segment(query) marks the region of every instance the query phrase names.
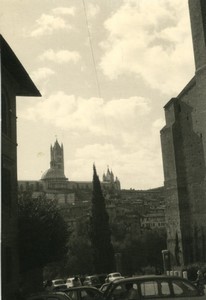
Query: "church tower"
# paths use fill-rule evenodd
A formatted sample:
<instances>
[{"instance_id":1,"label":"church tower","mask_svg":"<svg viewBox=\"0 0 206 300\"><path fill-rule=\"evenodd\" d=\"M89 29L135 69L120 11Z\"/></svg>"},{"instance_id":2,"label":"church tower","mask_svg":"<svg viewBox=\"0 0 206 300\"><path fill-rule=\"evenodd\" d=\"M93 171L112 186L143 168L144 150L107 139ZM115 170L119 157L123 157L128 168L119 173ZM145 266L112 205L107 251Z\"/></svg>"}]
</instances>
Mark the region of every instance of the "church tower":
<instances>
[{"instance_id":1,"label":"church tower","mask_svg":"<svg viewBox=\"0 0 206 300\"><path fill-rule=\"evenodd\" d=\"M59 145L57 139L53 147L51 144L50 153L51 160L50 163L50 167L53 168L60 169L64 174L64 159L63 144Z\"/></svg>"},{"instance_id":2,"label":"church tower","mask_svg":"<svg viewBox=\"0 0 206 300\"><path fill-rule=\"evenodd\" d=\"M41 178L42 182L43 181L47 188L51 189L66 188L68 179L66 177L64 173L64 157L63 144L59 145L57 139L53 147L51 144L50 151L50 168L46 171L44 173Z\"/></svg>"}]
</instances>

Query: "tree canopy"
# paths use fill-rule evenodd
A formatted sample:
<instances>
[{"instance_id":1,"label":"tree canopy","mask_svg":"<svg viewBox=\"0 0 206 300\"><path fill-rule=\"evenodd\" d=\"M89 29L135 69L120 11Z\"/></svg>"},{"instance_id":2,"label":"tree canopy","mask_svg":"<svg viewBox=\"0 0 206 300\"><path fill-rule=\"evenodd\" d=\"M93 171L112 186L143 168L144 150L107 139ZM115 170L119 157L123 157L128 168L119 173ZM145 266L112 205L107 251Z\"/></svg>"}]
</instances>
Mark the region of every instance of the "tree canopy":
<instances>
[{"instance_id":1,"label":"tree canopy","mask_svg":"<svg viewBox=\"0 0 206 300\"><path fill-rule=\"evenodd\" d=\"M30 193L20 195L18 203L19 214L18 219L19 241L20 271L27 271L37 267L42 267L51 262L62 260L67 252L67 246L68 234L67 225L60 214L57 205L53 200L49 200L44 197L40 197L33 200Z\"/></svg>"},{"instance_id":2,"label":"tree canopy","mask_svg":"<svg viewBox=\"0 0 206 300\"><path fill-rule=\"evenodd\" d=\"M114 253L113 247L111 241L111 233L109 225L109 218L106 210L105 201L102 191L98 175L97 174L95 166L93 166L93 184L92 203L91 226L90 234L91 238L91 242L93 251L94 267L96 273L108 273L114 270L115 266Z\"/></svg>"}]
</instances>

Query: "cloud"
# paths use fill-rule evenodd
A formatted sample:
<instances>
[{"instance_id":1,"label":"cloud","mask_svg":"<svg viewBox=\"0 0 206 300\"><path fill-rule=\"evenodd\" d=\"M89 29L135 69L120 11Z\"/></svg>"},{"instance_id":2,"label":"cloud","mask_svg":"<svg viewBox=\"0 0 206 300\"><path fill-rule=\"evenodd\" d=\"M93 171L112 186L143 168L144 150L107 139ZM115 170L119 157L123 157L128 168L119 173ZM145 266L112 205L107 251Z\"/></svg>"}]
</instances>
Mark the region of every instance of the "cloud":
<instances>
[{"instance_id":1,"label":"cloud","mask_svg":"<svg viewBox=\"0 0 206 300\"><path fill-rule=\"evenodd\" d=\"M105 101L99 98L77 98L73 95L68 95L61 91L56 93L35 103L27 109L19 111L19 120L30 121L40 123L42 127L48 127L53 132L64 132L68 138L63 141L65 149L69 149L74 153L67 154L69 158L65 157L65 172L70 180L92 180L92 164L95 162L100 179L108 164L113 169L115 176L118 176L125 188L134 187L145 188L158 186L162 185L163 180L161 158L159 131L164 121L159 118L152 118L150 100L140 97L132 97L125 99L113 99L109 101ZM150 174L148 177L148 169Z\"/></svg>"},{"instance_id":2,"label":"cloud","mask_svg":"<svg viewBox=\"0 0 206 300\"><path fill-rule=\"evenodd\" d=\"M96 4L89 3L87 7L87 14L89 18L93 18L97 16L98 15L100 11L100 7Z\"/></svg>"},{"instance_id":3,"label":"cloud","mask_svg":"<svg viewBox=\"0 0 206 300\"><path fill-rule=\"evenodd\" d=\"M32 37L36 37L44 35L51 35L54 31L62 29L72 29L71 25L67 24L67 23L64 19L60 17L47 14L42 14L40 18L37 21L36 19L36 24L35 29L31 32L30 36Z\"/></svg>"},{"instance_id":4,"label":"cloud","mask_svg":"<svg viewBox=\"0 0 206 300\"><path fill-rule=\"evenodd\" d=\"M136 74L142 77L149 86L164 93L176 93L182 89L193 73L193 61L190 28L188 14L187 1L167 0L142 1L137 3L136 1L128 0L108 19L105 22L105 27L108 32L108 38L100 44L105 52L101 59L100 66L103 72L110 80L114 80L124 74Z\"/></svg>"},{"instance_id":5,"label":"cloud","mask_svg":"<svg viewBox=\"0 0 206 300\"><path fill-rule=\"evenodd\" d=\"M95 163L100 180L102 180L102 174L105 172L108 165L113 171L114 175L118 177L124 188L137 187L144 189L145 188L161 186L163 185L163 179L161 159L161 154L151 140L145 139L136 144L136 147L120 148L117 145L109 143L96 143L83 146L85 147L77 148L74 157L66 161L65 166L66 170L68 170L70 180L78 180L83 181L88 180L92 181L92 165ZM150 176L148 176L148 171L149 169Z\"/></svg>"},{"instance_id":6,"label":"cloud","mask_svg":"<svg viewBox=\"0 0 206 300\"><path fill-rule=\"evenodd\" d=\"M55 14L60 15L69 15L74 16L76 11L75 7L58 7L53 9L52 8L52 12Z\"/></svg>"},{"instance_id":7,"label":"cloud","mask_svg":"<svg viewBox=\"0 0 206 300\"><path fill-rule=\"evenodd\" d=\"M50 49L48 49L38 58L43 61L46 60L52 61L56 63L62 64L63 63L70 62L77 63L80 59L80 54L77 52L76 51L60 50L56 52L54 50Z\"/></svg>"},{"instance_id":8,"label":"cloud","mask_svg":"<svg viewBox=\"0 0 206 300\"><path fill-rule=\"evenodd\" d=\"M151 187L162 185L162 172L160 145L159 130L162 125L163 120L151 118L150 100L140 97L132 97L125 99L113 99L109 101L105 101L99 98L77 98L73 95L68 95L61 91L35 104L31 107L23 112L19 113L19 119L25 119L43 123L56 132L65 130L66 135L70 137L68 144L64 143L65 148L71 148L71 144L76 145L73 147L74 155L69 155L70 158L65 160L65 164L66 174L70 180L92 180L92 163L96 163L98 173L101 177L108 164L111 167L116 175L123 181L125 187L134 187L138 186L142 188ZM79 136L74 136L76 132ZM148 169L150 173L148 177Z\"/></svg>"},{"instance_id":9,"label":"cloud","mask_svg":"<svg viewBox=\"0 0 206 300\"><path fill-rule=\"evenodd\" d=\"M72 95L68 95L61 91L43 100L22 113L23 118L35 120L43 120L49 124L50 123L60 128L68 130L73 130L85 132L86 131L98 135L100 134L104 136L111 135L111 136L116 135L117 131L119 136L123 136L123 132L126 132L130 126L136 126L137 118L144 123L146 119L145 118L150 112L149 100L141 97L131 97L127 99L116 99L105 102L103 99L93 97L88 99L80 98L76 98Z\"/></svg>"},{"instance_id":10,"label":"cloud","mask_svg":"<svg viewBox=\"0 0 206 300\"><path fill-rule=\"evenodd\" d=\"M44 67L40 68L35 71L31 74L31 77L34 79L32 80L39 81L43 79L48 79L48 77L54 75L55 73L52 69Z\"/></svg>"}]
</instances>

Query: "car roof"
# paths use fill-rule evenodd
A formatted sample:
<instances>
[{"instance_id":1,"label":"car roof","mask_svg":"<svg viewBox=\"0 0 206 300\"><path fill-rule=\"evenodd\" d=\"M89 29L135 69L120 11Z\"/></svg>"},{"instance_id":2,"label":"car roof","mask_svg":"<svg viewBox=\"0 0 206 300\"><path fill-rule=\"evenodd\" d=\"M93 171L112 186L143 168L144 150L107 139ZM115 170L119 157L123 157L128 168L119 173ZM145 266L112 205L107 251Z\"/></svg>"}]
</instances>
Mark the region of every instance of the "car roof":
<instances>
[{"instance_id":1,"label":"car roof","mask_svg":"<svg viewBox=\"0 0 206 300\"><path fill-rule=\"evenodd\" d=\"M159 279L176 280L181 280L188 281L187 279L177 276L158 275L143 275L139 276L136 276L128 277L117 279L111 283L116 284L123 282L126 282L140 280L142 280L149 279L147 280L156 279L154 280Z\"/></svg>"},{"instance_id":2,"label":"car roof","mask_svg":"<svg viewBox=\"0 0 206 300\"><path fill-rule=\"evenodd\" d=\"M78 290L89 289L92 290L90 289L97 291L99 290L95 287L89 286L78 286L76 287L71 287L64 290L65 291Z\"/></svg>"},{"instance_id":3,"label":"car roof","mask_svg":"<svg viewBox=\"0 0 206 300\"><path fill-rule=\"evenodd\" d=\"M63 279L59 278L60 279L56 279L52 280L52 282L59 281L65 281Z\"/></svg>"},{"instance_id":4,"label":"car roof","mask_svg":"<svg viewBox=\"0 0 206 300\"><path fill-rule=\"evenodd\" d=\"M59 295L63 296L69 300L71 299L68 295L63 292L58 292L54 291L56 292L50 291L51 292L47 291L49 292L43 292L34 294L28 297L27 300L33 300L33 299L35 300L36 298L49 296L50 295Z\"/></svg>"}]
</instances>

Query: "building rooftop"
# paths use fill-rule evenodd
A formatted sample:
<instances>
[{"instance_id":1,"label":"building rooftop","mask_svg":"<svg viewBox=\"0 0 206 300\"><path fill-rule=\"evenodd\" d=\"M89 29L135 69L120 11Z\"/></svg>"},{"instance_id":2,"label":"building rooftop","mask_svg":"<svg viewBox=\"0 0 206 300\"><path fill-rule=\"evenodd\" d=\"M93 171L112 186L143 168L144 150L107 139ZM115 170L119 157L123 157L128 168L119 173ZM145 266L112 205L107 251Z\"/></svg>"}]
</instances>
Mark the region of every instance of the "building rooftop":
<instances>
[{"instance_id":1,"label":"building rooftop","mask_svg":"<svg viewBox=\"0 0 206 300\"><path fill-rule=\"evenodd\" d=\"M1 59L1 63L9 72L17 82L17 86L16 95L19 96L41 96L40 92L39 91L34 84L30 77L17 57L13 51L5 40L1 34L0 36L0 43Z\"/></svg>"}]
</instances>

